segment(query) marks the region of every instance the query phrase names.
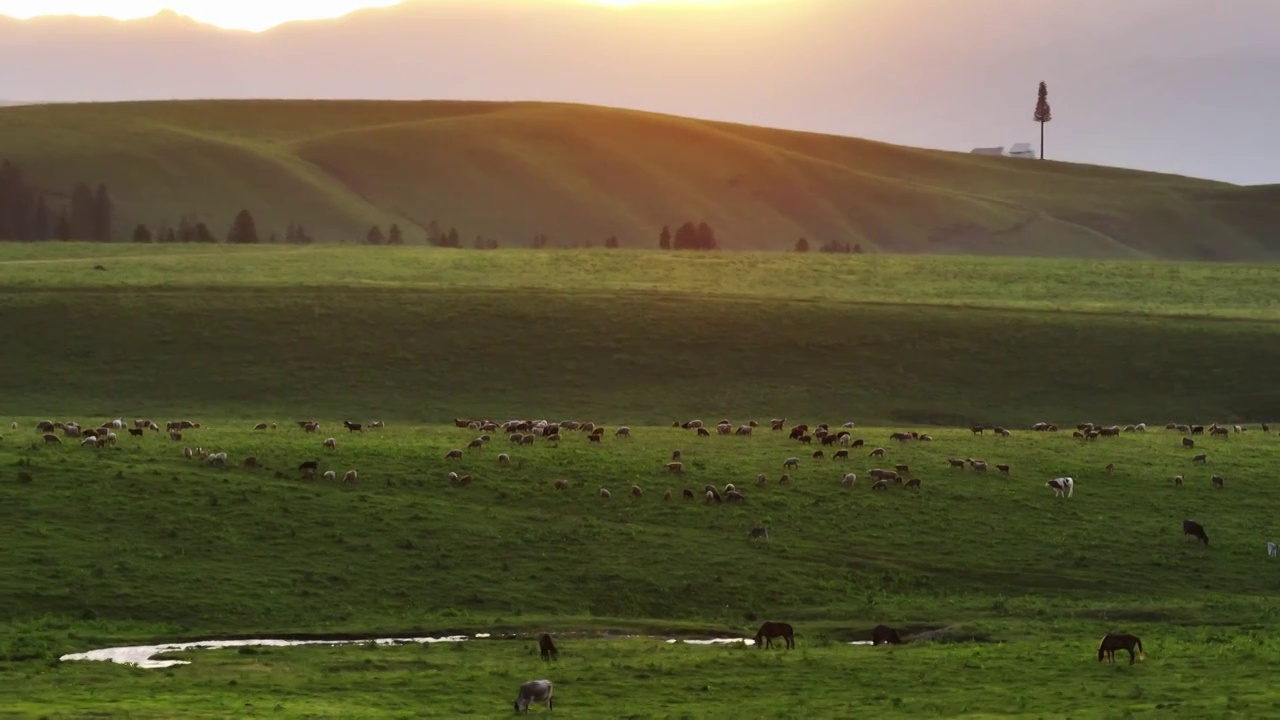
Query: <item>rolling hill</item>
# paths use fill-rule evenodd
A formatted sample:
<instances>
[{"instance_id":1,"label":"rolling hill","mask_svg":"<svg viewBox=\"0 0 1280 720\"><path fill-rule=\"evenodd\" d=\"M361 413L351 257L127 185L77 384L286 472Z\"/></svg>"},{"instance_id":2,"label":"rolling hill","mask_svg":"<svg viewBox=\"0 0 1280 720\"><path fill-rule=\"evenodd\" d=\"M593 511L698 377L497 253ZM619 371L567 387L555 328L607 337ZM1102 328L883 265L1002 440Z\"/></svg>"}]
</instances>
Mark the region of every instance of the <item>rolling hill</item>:
<instances>
[{"instance_id":1,"label":"rolling hill","mask_svg":"<svg viewBox=\"0 0 1280 720\"><path fill-rule=\"evenodd\" d=\"M252 209L264 236L299 221L322 241L356 241L371 224L399 223L411 242L422 242L428 222L458 229L465 243L479 234L521 248L537 233L548 234L552 245L586 245L616 235L623 247L655 247L659 228L689 220L710 222L726 249L790 249L800 236L816 246L833 241L885 252L1240 261L1275 260L1280 248L1272 230L1280 221L1275 187L1247 187L1130 170L921 150L843 137L803 133L580 105L527 103L334 101L187 101L26 106L0 109L0 156L19 164L33 184L52 193L67 193L76 180L107 183L117 207L116 235L127 235L134 224L174 225L183 214L199 215L220 235L240 208Z\"/></svg>"}]
</instances>

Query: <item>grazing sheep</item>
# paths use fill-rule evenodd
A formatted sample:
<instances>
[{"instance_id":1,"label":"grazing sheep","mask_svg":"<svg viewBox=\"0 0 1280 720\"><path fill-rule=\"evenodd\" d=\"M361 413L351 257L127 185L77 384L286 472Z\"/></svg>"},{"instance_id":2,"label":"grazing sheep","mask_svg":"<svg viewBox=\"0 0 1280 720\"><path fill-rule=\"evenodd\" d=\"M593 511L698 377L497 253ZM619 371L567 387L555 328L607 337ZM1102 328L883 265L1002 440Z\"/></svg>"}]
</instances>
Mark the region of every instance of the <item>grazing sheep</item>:
<instances>
[{"instance_id":1,"label":"grazing sheep","mask_svg":"<svg viewBox=\"0 0 1280 720\"><path fill-rule=\"evenodd\" d=\"M249 456L244 459L242 464L244 468L249 469L256 469L261 467L258 460L255 456Z\"/></svg>"},{"instance_id":2,"label":"grazing sheep","mask_svg":"<svg viewBox=\"0 0 1280 720\"><path fill-rule=\"evenodd\" d=\"M507 453L499 454L497 460L500 465L508 465L512 462L510 457Z\"/></svg>"},{"instance_id":3,"label":"grazing sheep","mask_svg":"<svg viewBox=\"0 0 1280 720\"><path fill-rule=\"evenodd\" d=\"M476 438L469 442L467 446L467 450L482 449L485 444L483 440L479 438Z\"/></svg>"},{"instance_id":4,"label":"grazing sheep","mask_svg":"<svg viewBox=\"0 0 1280 720\"><path fill-rule=\"evenodd\" d=\"M806 434L798 438L798 441L803 444L811 444L812 440L812 436Z\"/></svg>"},{"instance_id":5,"label":"grazing sheep","mask_svg":"<svg viewBox=\"0 0 1280 720\"><path fill-rule=\"evenodd\" d=\"M1192 462L1198 464L1205 464L1207 461L1207 453L1201 453L1193 456Z\"/></svg>"},{"instance_id":6,"label":"grazing sheep","mask_svg":"<svg viewBox=\"0 0 1280 720\"><path fill-rule=\"evenodd\" d=\"M1225 482L1224 478L1220 476L1214 475L1211 479L1212 485L1217 488L1223 488Z\"/></svg>"},{"instance_id":7,"label":"grazing sheep","mask_svg":"<svg viewBox=\"0 0 1280 720\"><path fill-rule=\"evenodd\" d=\"M523 435L520 433L512 433L509 437L509 441L514 444L520 444L523 439Z\"/></svg>"},{"instance_id":8,"label":"grazing sheep","mask_svg":"<svg viewBox=\"0 0 1280 720\"><path fill-rule=\"evenodd\" d=\"M846 473L842 479L841 483L843 487L849 488L853 487L857 480L857 475L854 473Z\"/></svg>"},{"instance_id":9,"label":"grazing sheep","mask_svg":"<svg viewBox=\"0 0 1280 720\"><path fill-rule=\"evenodd\" d=\"M668 472L679 474L684 472L684 466L682 462L674 461L666 464L664 467Z\"/></svg>"},{"instance_id":10,"label":"grazing sheep","mask_svg":"<svg viewBox=\"0 0 1280 720\"><path fill-rule=\"evenodd\" d=\"M298 466L298 471L304 475L309 476L314 476L318 469L318 461L312 460L310 461L305 461Z\"/></svg>"},{"instance_id":11,"label":"grazing sheep","mask_svg":"<svg viewBox=\"0 0 1280 720\"><path fill-rule=\"evenodd\" d=\"M705 501L707 504L711 504L715 502L720 502L720 498L717 492L713 489L705 491Z\"/></svg>"},{"instance_id":12,"label":"grazing sheep","mask_svg":"<svg viewBox=\"0 0 1280 720\"><path fill-rule=\"evenodd\" d=\"M82 447L98 447L98 441L96 437L87 437L80 443Z\"/></svg>"},{"instance_id":13,"label":"grazing sheep","mask_svg":"<svg viewBox=\"0 0 1280 720\"><path fill-rule=\"evenodd\" d=\"M689 488L685 488L682 493L682 497L687 500L693 500L695 496L693 491Z\"/></svg>"},{"instance_id":14,"label":"grazing sheep","mask_svg":"<svg viewBox=\"0 0 1280 720\"><path fill-rule=\"evenodd\" d=\"M883 491L888 489L889 485L888 481L882 479L877 481L873 484L871 489L874 491Z\"/></svg>"},{"instance_id":15,"label":"grazing sheep","mask_svg":"<svg viewBox=\"0 0 1280 720\"><path fill-rule=\"evenodd\" d=\"M568 489L569 485L568 481L563 479L555 480L554 486L557 491L564 491Z\"/></svg>"},{"instance_id":16,"label":"grazing sheep","mask_svg":"<svg viewBox=\"0 0 1280 720\"><path fill-rule=\"evenodd\" d=\"M727 483L724 489L724 493L727 494L736 490L736 486L732 483Z\"/></svg>"},{"instance_id":17,"label":"grazing sheep","mask_svg":"<svg viewBox=\"0 0 1280 720\"><path fill-rule=\"evenodd\" d=\"M452 449L446 454L445 459L448 460L455 459L459 459L463 458L464 454L462 450L456 449Z\"/></svg>"},{"instance_id":18,"label":"grazing sheep","mask_svg":"<svg viewBox=\"0 0 1280 720\"><path fill-rule=\"evenodd\" d=\"M186 459L191 459L193 456L193 451L191 447L187 447L183 449L183 457Z\"/></svg>"},{"instance_id":19,"label":"grazing sheep","mask_svg":"<svg viewBox=\"0 0 1280 720\"><path fill-rule=\"evenodd\" d=\"M702 427L697 427L697 433L698 437L710 437L710 433L707 429Z\"/></svg>"},{"instance_id":20,"label":"grazing sheep","mask_svg":"<svg viewBox=\"0 0 1280 720\"><path fill-rule=\"evenodd\" d=\"M671 490L666 490L663 496L663 501L671 501L673 498L673 494Z\"/></svg>"},{"instance_id":21,"label":"grazing sheep","mask_svg":"<svg viewBox=\"0 0 1280 720\"><path fill-rule=\"evenodd\" d=\"M169 436L172 441L179 442L182 440L182 434L177 431L170 431Z\"/></svg>"},{"instance_id":22,"label":"grazing sheep","mask_svg":"<svg viewBox=\"0 0 1280 720\"><path fill-rule=\"evenodd\" d=\"M717 433L720 435L729 435L733 431L732 424L722 423L716 426Z\"/></svg>"},{"instance_id":23,"label":"grazing sheep","mask_svg":"<svg viewBox=\"0 0 1280 720\"><path fill-rule=\"evenodd\" d=\"M998 464L996 467L1000 473L1007 475L1010 473L1010 466L1006 464Z\"/></svg>"},{"instance_id":24,"label":"grazing sheep","mask_svg":"<svg viewBox=\"0 0 1280 720\"><path fill-rule=\"evenodd\" d=\"M599 497L608 501L611 497L610 491L602 487L599 490Z\"/></svg>"},{"instance_id":25,"label":"grazing sheep","mask_svg":"<svg viewBox=\"0 0 1280 720\"><path fill-rule=\"evenodd\" d=\"M799 462L799 458L793 456L785 460L783 465L783 469L798 469Z\"/></svg>"},{"instance_id":26,"label":"grazing sheep","mask_svg":"<svg viewBox=\"0 0 1280 720\"><path fill-rule=\"evenodd\" d=\"M1176 487L1183 487L1184 479L1182 475L1177 475L1172 478L1173 484Z\"/></svg>"},{"instance_id":27,"label":"grazing sheep","mask_svg":"<svg viewBox=\"0 0 1280 720\"><path fill-rule=\"evenodd\" d=\"M356 470L352 469L345 473L342 481L345 484L352 484L356 483L358 478L358 474Z\"/></svg>"},{"instance_id":28,"label":"grazing sheep","mask_svg":"<svg viewBox=\"0 0 1280 720\"><path fill-rule=\"evenodd\" d=\"M323 446L328 449L336 449L336 438L330 437L323 441Z\"/></svg>"},{"instance_id":29,"label":"grazing sheep","mask_svg":"<svg viewBox=\"0 0 1280 720\"><path fill-rule=\"evenodd\" d=\"M954 458L949 458L948 462L951 468L956 468L963 469L966 465L966 461L962 459Z\"/></svg>"},{"instance_id":30,"label":"grazing sheep","mask_svg":"<svg viewBox=\"0 0 1280 720\"><path fill-rule=\"evenodd\" d=\"M520 442L520 446L533 446L535 441L535 436L530 434L523 436ZM599 442L601 438L597 435L590 436L593 442ZM560 436L556 435L557 439Z\"/></svg>"},{"instance_id":31,"label":"grazing sheep","mask_svg":"<svg viewBox=\"0 0 1280 720\"><path fill-rule=\"evenodd\" d=\"M824 453L822 450L816 450L812 455L813 459L821 459L824 457Z\"/></svg>"},{"instance_id":32,"label":"grazing sheep","mask_svg":"<svg viewBox=\"0 0 1280 720\"><path fill-rule=\"evenodd\" d=\"M861 448L865 446L865 440L860 438L851 441L848 445L852 448Z\"/></svg>"},{"instance_id":33,"label":"grazing sheep","mask_svg":"<svg viewBox=\"0 0 1280 720\"><path fill-rule=\"evenodd\" d=\"M767 484L767 477L765 473L759 473L756 479L756 485L761 488Z\"/></svg>"},{"instance_id":34,"label":"grazing sheep","mask_svg":"<svg viewBox=\"0 0 1280 720\"><path fill-rule=\"evenodd\" d=\"M882 447L877 447L869 453L869 457L878 458L883 458L885 454L885 449Z\"/></svg>"},{"instance_id":35,"label":"grazing sheep","mask_svg":"<svg viewBox=\"0 0 1280 720\"><path fill-rule=\"evenodd\" d=\"M1241 425L1236 424L1233 427L1235 433L1239 433L1243 432L1243 429Z\"/></svg>"},{"instance_id":36,"label":"grazing sheep","mask_svg":"<svg viewBox=\"0 0 1280 720\"><path fill-rule=\"evenodd\" d=\"M752 435L753 431L753 427L750 425L743 425L738 427L735 431L735 435L740 436L748 436Z\"/></svg>"},{"instance_id":37,"label":"grazing sheep","mask_svg":"<svg viewBox=\"0 0 1280 720\"><path fill-rule=\"evenodd\" d=\"M522 683L519 689L517 697L512 703L516 714L527 714L531 704L538 703L545 704L549 717L553 709L553 685L550 680L540 679Z\"/></svg>"},{"instance_id":38,"label":"grazing sheep","mask_svg":"<svg viewBox=\"0 0 1280 720\"><path fill-rule=\"evenodd\" d=\"M909 466L906 464L898 464L894 466L896 471L902 474L910 474Z\"/></svg>"},{"instance_id":39,"label":"grazing sheep","mask_svg":"<svg viewBox=\"0 0 1280 720\"><path fill-rule=\"evenodd\" d=\"M329 470L331 471L326 471L323 475L323 479L326 481L332 482L336 481L337 476L335 471Z\"/></svg>"},{"instance_id":40,"label":"grazing sheep","mask_svg":"<svg viewBox=\"0 0 1280 720\"><path fill-rule=\"evenodd\" d=\"M470 474L464 474L457 478L455 485L459 487L467 486L471 483L473 478Z\"/></svg>"},{"instance_id":41,"label":"grazing sheep","mask_svg":"<svg viewBox=\"0 0 1280 720\"><path fill-rule=\"evenodd\" d=\"M783 474L779 479L779 484L783 485L787 485L791 483L791 478L789 474Z\"/></svg>"},{"instance_id":42,"label":"grazing sheep","mask_svg":"<svg viewBox=\"0 0 1280 720\"><path fill-rule=\"evenodd\" d=\"M749 539L756 539L758 538L769 539L769 533L767 527L753 527L749 532Z\"/></svg>"},{"instance_id":43,"label":"grazing sheep","mask_svg":"<svg viewBox=\"0 0 1280 720\"><path fill-rule=\"evenodd\" d=\"M1114 470L1114 463L1108 463L1105 468L1105 472L1108 474L1113 474Z\"/></svg>"},{"instance_id":44,"label":"grazing sheep","mask_svg":"<svg viewBox=\"0 0 1280 720\"><path fill-rule=\"evenodd\" d=\"M319 423L315 422L308 422L303 425L304 432L310 434L314 434L319 432L320 428Z\"/></svg>"},{"instance_id":45,"label":"grazing sheep","mask_svg":"<svg viewBox=\"0 0 1280 720\"><path fill-rule=\"evenodd\" d=\"M905 483L905 488L914 488L919 489L921 486L921 480L918 478L914 478L909 480Z\"/></svg>"},{"instance_id":46,"label":"grazing sheep","mask_svg":"<svg viewBox=\"0 0 1280 720\"><path fill-rule=\"evenodd\" d=\"M779 431L783 430L786 420L785 418L775 418L770 421L771 431Z\"/></svg>"},{"instance_id":47,"label":"grazing sheep","mask_svg":"<svg viewBox=\"0 0 1280 720\"><path fill-rule=\"evenodd\" d=\"M832 459L835 460L849 460L849 451L846 449L842 449L833 454Z\"/></svg>"},{"instance_id":48,"label":"grazing sheep","mask_svg":"<svg viewBox=\"0 0 1280 720\"><path fill-rule=\"evenodd\" d=\"M733 503L738 503L743 502L745 498L740 492L733 490L725 493L725 501Z\"/></svg>"},{"instance_id":49,"label":"grazing sheep","mask_svg":"<svg viewBox=\"0 0 1280 720\"><path fill-rule=\"evenodd\" d=\"M369 429L382 429L386 426L383 421L374 421L369 424Z\"/></svg>"},{"instance_id":50,"label":"grazing sheep","mask_svg":"<svg viewBox=\"0 0 1280 720\"><path fill-rule=\"evenodd\" d=\"M592 434L587 437L590 444L601 444L601 435Z\"/></svg>"},{"instance_id":51,"label":"grazing sheep","mask_svg":"<svg viewBox=\"0 0 1280 720\"><path fill-rule=\"evenodd\" d=\"M630 428L626 426L619 426L615 431L615 437L630 437Z\"/></svg>"},{"instance_id":52,"label":"grazing sheep","mask_svg":"<svg viewBox=\"0 0 1280 720\"><path fill-rule=\"evenodd\" d=\"M267 423L259 423L254 426L254 431L265 431L268 427Z\"/></svg>"},{"instance_id":53,"label":"grazing sheep","mask_svg":"<svg viewBox=\"0 0 1280 720\"><path fill-rule=\"evenodd\" d=\"M643 491L641 487L637 485L633 485L630 492L631 496L635 498L639 498L643 496Z\"/></svg>"},{"instance_id":54,"label":"grazing sheep","mask_svg":"<svg viewBox=\"0 0 1280 720\"><path fill-rule=\"evenodd\" d=\"M682 458L682 454L681 450L677 449L672 452L671 459L673 461L680 461Z\"/></svg>"},{"instance_id":55,"label":"grazing sheep","mask_svg":"<svg viewBox=\"0 0 1280 720\"><path fill-rule=\"evenodd\" d=\"M208 464L214 467L224 467L228 457L226 452L217 452L209 455L207 459Z\"/></svg>"}]
</instances>

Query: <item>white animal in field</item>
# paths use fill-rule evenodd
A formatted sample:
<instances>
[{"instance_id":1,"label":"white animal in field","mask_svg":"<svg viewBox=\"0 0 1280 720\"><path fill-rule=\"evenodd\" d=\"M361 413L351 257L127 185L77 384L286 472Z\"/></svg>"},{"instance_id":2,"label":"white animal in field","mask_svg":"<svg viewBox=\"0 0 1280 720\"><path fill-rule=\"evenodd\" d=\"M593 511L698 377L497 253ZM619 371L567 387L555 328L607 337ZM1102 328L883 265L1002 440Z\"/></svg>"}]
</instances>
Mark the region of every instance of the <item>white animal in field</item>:
<instances>
[{"instance_id":1,"label":"white animal in field","mask_svg":"<svg viewBox=\"0 0 1280 720\"><path fill-rule=\"evenodd\" d=\"M550 680L542 679L525 682L520 687L518 695L513 704L516 714L527 713L530 705L536 703L544 703L549 713L553 708L553 686Z\"/></svg>"},{"instance_id":2,"label":"white animal in field","mask_svg":"<svg viewBox=\"0 0 1280 720\"><path fill-rule=\"evenodd\" d=\"M1049 480L1045 486L1055 491L1055 497L1071 497L1073 493L1074 482L1072 477L1062 477Z\"/></svg>"},{"instance_id":3,"label":"white animal in field","mask_svg":"<svg viewBox=\"0 0 1280 720\"><path fill-rule=\"evenodd\" d=\"M1268 542L1267 545L1268 557L1277 557L1277 544L1274 542Z\"/></svg>"},{"instance_id":4,"label":"white animal in field","mask_svg":"<svg viewBox=\"0 0 1280 720\"><path fill-rule=\"evenodd\" d=\"M330 471L326 471L323 475L324 480L332 482L332 481L336 481L336 472L331 470Z\"/></svg>"}]
</instances>

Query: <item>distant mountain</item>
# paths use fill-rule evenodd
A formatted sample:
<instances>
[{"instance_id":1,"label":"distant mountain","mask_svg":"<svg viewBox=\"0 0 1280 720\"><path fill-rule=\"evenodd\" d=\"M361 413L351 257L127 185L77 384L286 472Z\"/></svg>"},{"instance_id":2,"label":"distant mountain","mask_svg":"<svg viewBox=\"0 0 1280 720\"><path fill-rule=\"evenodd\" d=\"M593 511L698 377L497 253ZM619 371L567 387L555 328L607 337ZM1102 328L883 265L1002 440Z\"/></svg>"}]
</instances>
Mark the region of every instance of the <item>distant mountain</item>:
<instances>
[{"instance_id":1,"label":"distant mountain","mask_svg":"<svg viewBox=\"0 0 1280 720\"><path fill-rule=\"evenodd\" d=\"M132 22L77 18L46 18L23 22L0 19L0 92L9 97L48 101L209 98L335 98L537 100L582 102L770 126L851 135L910 145L956 150L1038 140L1038 127L1030 121L1038 81L1048 81L1056 119L1047 127L1047 154L1056 159L1148 169L1248 183L1280 182L1280 145L1269 128L1280 114L1280 97L1268 90L1280 73L1280 45L1272 37L1280 22L1280 3L1273 0L900 0L772 0L734 5L614 8L564 0L417 0L389 9L363 11L336 21L290 23L261 34L223 31L170 13Z\"/></svg>"},{"instance_id":2,"label":"distant mountain","mask_svg":"<svg viewBox=\"0 0 1280 720\"><path fill-rule=\"evenodd\" d=\"M1255 261L1280 260L1280 186L1243 187L1181 177L1075 164L922 150L860 140L580 105L455 102L190 101L110 104L60 104L0 109L0 157L12 160L58 214L75 182L106 183L114 202L116 239L127 239L138 222L157 230L192 215L222 237L239 209L251 209L262 237L284 238L287 224L300 223L319 241L362 242L370 226L399 224L408 243L423 243L429 227L455 228L466 247L479 235L508 247L528 247L535 235L547 235L551 246L599 246L614 236L622 247L657 249L660 227L707 221L725 249L792 250L802 236L814 252L823 246L886 252Z\"/></svg>"}]
</instances>

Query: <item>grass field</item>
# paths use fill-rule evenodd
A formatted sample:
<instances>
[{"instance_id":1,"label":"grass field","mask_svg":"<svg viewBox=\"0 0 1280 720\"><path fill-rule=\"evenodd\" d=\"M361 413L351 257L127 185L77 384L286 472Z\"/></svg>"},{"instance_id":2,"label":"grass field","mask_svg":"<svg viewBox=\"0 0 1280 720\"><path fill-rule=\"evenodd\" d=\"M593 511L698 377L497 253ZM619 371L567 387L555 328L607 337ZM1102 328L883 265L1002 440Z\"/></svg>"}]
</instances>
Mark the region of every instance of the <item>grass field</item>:
<instances>
[{"instance_id":1,"label":"grass field","mask_svg":"<svg viewBox=\"0 0 1280 720\"><path fill-rule=\"evenodd\" d=\"M709 258L646 253L227 248L0 246L0 509L0 717L390 717L506 715L519 682L544 675L556 681L557 714L569 717L845 717L849 716L1280 717L1268 670L1278 659L1280 567L1265 554L1280 493L1272 480L1280 439L1257 424L1280 419L1280 398L1267 378L1280 351L1276 272L1268 266L919 258L740 255ZM520 635L457 645L190 651L190 665L158 670L56 661L61 655L114 645L227 637L436 635L466 632ZM700 439L671 421L775 418L859 424L854 432L888 457L816 460L782 433ZM454 463L444 456L476 435L448 424L455 416L576 418L608 424L601 447L574 433L557 446L515 447L502 438ZM153 432L104 450L42 444L34 424L47 417L93 424L115 416L201 421L179 444ZM766 618L794 623L799 647L793 652L665 644L665 637L751 633ZM1150 422L1152 430L1089 443L1024 429L1034 421ZM1092 653L1106 631L1136 632L1151 655L1146 664L1101 666ZM1248 432L1196 440L1209 462L1195 466L1168 421L1246 423ZM914 632L946 627L945 641L876 649L849 645L881 622ZM680 500L680 490L732 482L745 492L744 504L715 506ZM867 471L905 462L923 488L872 492ZM314 457L334 471L359 470L355 486L299 479L297 463ZM545 629L561 637L562 661L544 667L527 638ZM215 469L181 457L184 445L228 452L237 468ZM1011 464L1009 476L948 469L951 455ZM1043 483L1064 474L1078 481L1073 499L1057 500ZM1007 424L1013 437L972 436L968 422ZM1184 541L1182 519L1204 523L1211 546ZM935 442L890 443L892 430L927 430ZM345 433L342 419L388 421L386 430ZM689 470L680 478L662 470L678 447ZM777 483L789 455L802 456L791 485ZM302 434L294 420L320 417L323 435ZM467 488L448 483L449 470L475 476ZM767 543L746 537L758 525L771 529ZM632 424L632 440L612 436L620 423ZM251 453L266 469L237 467Z\"/></svg>"},{"instance_id":2,"label":"grass field","mask_svg":"<svg viewBox=\"0 0 1280 720\"><path fill-rule=\"evenodd\" d=\"M118 236L128 237L136 223L174 226L183 214L197 214L220 237L240 208L252 209L265 236L300 221L323 241L356 241L373 224L399 223L419 243L430 220L457 228L466 242L478 235L499 239L504 246L526 247L533 235L545 232L559 245L595 243L616 235L624 247L655 248L660 227L705 219L717 229L724 248L787 250L803 235L816 247L831 240L890 252L1244 261L1275 260L1280 252L1272 230L1280 220L1276 187L1248 187L1119 169L920 150L855 139L758 128L595 107L532 103L223 101L53 105L0 108L0 156L15 161L38 186L52 193L69 193L75 181L107 182L116 203Z\"/></svg>"}]
</instances>

